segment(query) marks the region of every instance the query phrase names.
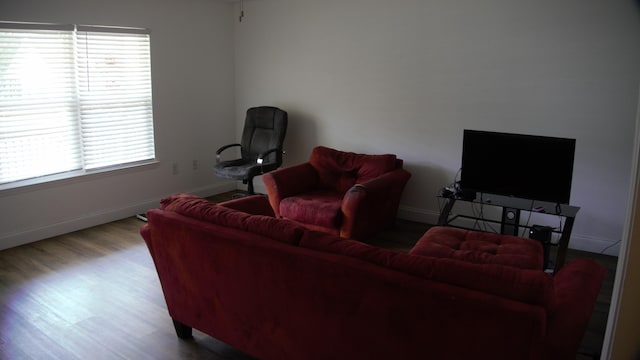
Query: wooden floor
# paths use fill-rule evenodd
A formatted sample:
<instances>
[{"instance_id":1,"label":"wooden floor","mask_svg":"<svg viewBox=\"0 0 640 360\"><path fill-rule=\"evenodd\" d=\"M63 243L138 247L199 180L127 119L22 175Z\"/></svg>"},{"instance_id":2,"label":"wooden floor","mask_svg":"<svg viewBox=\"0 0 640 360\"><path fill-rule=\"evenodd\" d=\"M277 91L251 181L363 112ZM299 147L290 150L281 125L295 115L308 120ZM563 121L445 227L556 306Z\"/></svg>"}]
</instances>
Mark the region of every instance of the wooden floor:
<instances>
[{"instance_id":1,"label":"wooden floor","mask_svg":"<svg viewBox=\"0 0 640 360\"><path fill-rule=\"evenodd\" d=\"M154 266L139 232L143 222L133 217L111 223L22 246L0 252L0 359L217 359L246 360L250 357L214 339L194 330L194 340L186 341L177 338L168 314ZM615 265L615 257L570 251L570 257L591 256L607 266L609 273L584 340L579 359L587 359L600 352L610 301ZM404 251L409 248L428 226L399 220L397 228L376 237L375 244Z\"/></svg>"}]
</instances>

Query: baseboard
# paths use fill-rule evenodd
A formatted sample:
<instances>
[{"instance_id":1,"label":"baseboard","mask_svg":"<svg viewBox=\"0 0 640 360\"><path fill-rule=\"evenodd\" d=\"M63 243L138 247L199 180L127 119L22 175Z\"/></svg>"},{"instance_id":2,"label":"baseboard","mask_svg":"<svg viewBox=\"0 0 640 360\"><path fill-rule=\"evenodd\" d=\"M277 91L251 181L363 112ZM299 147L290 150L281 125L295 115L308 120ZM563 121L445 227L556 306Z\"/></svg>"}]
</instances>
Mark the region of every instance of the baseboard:
<instances>
[{"instance_id":1,"label":"baseboard","mask_svg":"<svg viewBox=\"0 0 640 360\"><path fill-rule=\"evenodd\" d=\"M197 188L190 191L188 193L198 196L203 197L207 197L218 194L235 190L237 189L237 185L233 182L230 182L219 185L213 186L209 186Z\"/></svg>"},{"instance_id":2,"label":"baseboard","mask_svg":"<svg viewBox=\"0 0 640 360\"><path fill-rule=\"evenodd\" d=\"M397 216L399 219L411 221L428 224L437 224L439 213L420 208L418 208L400 205L398 211Z\"/></svg>"},{"instance_id":3,"label":"baseboard","mask_svg":"<svg viewBox=\"0 0 640 360\"><path fill-rule=\"evenodd\" d=\"M64 234L102 224L126 218L137 214L146 212L149 209L158 208L160 199L171 194L166 194L157 198L149 199L117 208L105 209L78 217L55 223L18 232L9 233L0 235L0 250L6 249ZM237 187L234 183L226 183L226 184L196 188L183 192L205 197L233 190Z\"/></svg>"},{"instance_id":4,"label":"baseboard","mask_svg":"<svg viewBox=\"0 0 640 360\"><path fill-rule=\"evenodd\" d=\"M601 238L580 234L573 233L569 244L569 248L584 251L618 257L620 249L620 241L616 241L609 239Z\"/></svg>"}]
</instances>

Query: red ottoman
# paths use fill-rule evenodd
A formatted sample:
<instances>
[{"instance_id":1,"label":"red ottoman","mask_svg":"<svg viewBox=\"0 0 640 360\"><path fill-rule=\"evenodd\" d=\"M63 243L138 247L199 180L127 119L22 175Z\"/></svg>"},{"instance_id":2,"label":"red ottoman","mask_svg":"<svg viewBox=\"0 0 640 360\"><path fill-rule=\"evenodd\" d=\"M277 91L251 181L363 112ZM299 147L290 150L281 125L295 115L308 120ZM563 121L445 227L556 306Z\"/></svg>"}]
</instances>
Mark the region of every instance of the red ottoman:
<instances>
[{"instance_id":1,"label":"red ottoman","mask_svg":"<svg viewBox=\"0 0 640 360\"><path fill-rule=\"evenodd\" d=\"M530 239L513 236L447 227L437 226L431 228L423 235L412 249L410 254L444 258L458 259L474 263L487 264L496 264L510 266L525 269L543 269L544 258L542 245L537 241Z\"/></svg>"}]
</instances>

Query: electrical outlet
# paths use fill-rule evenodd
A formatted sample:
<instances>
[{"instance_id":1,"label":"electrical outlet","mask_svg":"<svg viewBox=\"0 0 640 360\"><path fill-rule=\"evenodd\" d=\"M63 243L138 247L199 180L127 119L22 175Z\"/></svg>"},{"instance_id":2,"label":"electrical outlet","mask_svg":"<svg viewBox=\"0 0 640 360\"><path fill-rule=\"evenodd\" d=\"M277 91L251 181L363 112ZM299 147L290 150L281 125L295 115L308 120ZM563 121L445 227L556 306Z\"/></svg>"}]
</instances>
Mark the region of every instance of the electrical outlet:
<instances>
[{"instance_id":1,"label":"electrical outlet","mask_svg":"<svg viewBox=\"0 0 640 360\"><path fill-rule=\"evenodd\" d=\"M174 162L172 165L172 174L174 175L178 175L179 173L179 168L178 163Z\"/></svg>"},{"instance_id":2,"label":"electrical outlet","mask_svg":"<svg viewBox=\"0 0 640 360\"><path fill-rule=\"evenodd\" d=\"M198 160L193 160L192 163L192 168L194 171L198 170L199 166Z\"/></svg>"}]
</instances>

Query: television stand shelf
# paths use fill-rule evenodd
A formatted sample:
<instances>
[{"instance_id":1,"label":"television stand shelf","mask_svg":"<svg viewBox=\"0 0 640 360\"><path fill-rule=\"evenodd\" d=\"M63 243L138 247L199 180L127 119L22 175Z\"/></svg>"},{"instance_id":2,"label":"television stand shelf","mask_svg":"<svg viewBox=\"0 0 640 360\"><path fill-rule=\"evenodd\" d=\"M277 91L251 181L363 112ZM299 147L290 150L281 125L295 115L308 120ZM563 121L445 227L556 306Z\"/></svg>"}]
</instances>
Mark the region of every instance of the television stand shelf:
<instances>
[{"instance_id":1,"label":"television stand shelf","mask_svg":"<svg viewBox=\"0 0 640 360\"><path fill-rule=\"evenodd\" d=\"M446 201L439 214L438 226L448 226L478 230L465 224L461 224L461 219L469 219L478 222L500 224L500 234L519 236L519 228L533 230L534 225L520 223L520 214L524 212L556 216L564 219L564 224L559 228L550 229L550 232L557 234L559 238L558 242L542 243L545 248L545 261L548 260L548 245L558 246L555 258L555 265L552 270L557 272L564 263L574 221L580 208L575 206L523 199L490 194L478 194L477 199L468 199L454 195L438 197ZM485 218L484 211L471 214L453 213L454 207L459 201L473 206L501 208L501 218Z\"/></svg>"}]
</instances>

